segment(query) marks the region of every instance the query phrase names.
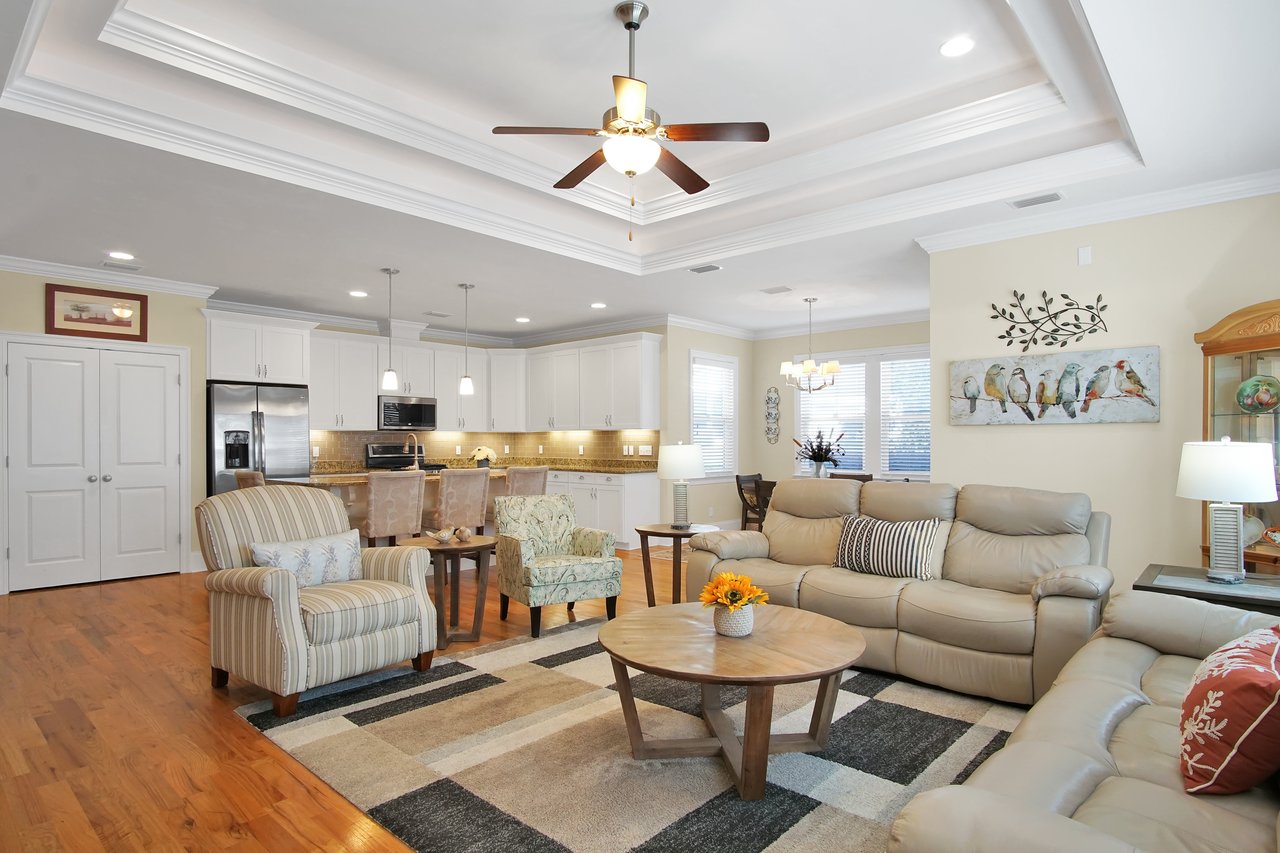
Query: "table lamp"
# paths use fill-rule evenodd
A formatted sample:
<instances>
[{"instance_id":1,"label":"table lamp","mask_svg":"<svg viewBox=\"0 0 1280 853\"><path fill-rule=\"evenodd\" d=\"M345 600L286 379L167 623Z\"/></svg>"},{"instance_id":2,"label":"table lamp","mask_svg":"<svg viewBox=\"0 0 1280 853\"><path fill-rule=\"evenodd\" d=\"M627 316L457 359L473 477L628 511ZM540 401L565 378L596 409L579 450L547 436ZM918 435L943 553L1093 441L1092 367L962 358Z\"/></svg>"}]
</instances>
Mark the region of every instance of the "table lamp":
<instances>
[{"instance_id":1,"label":"table lamp","mask_svg":"<svg viewBox=\"0 0 1280 853\"><path fill-rule=\"evenodd\" d=\"M674 519L670 527L680 530L687 530L691 527L688 517L687 494L688 479L705 477L701 446L678 444L660 446L657 474L660 479L674 480L673 491Z\"/></svg>"},{"instance_id":2,"label":"table lamp","mask_svg":"<svg viewBox=\"0 0 1280 853\"><path fill-rule=\"evenodd\" d=\"M1218 441L1185 442L1183 446L1176 491L1176 496L1210 502L1208 509L1210 548L1207 580L1219 583L1241 583L1244 579L1244 532L1243 507L1240 502L1269 502L1278 499L1271 444L1248 442L1232 442L1228 437Z\"/></svg>"}]
</instances>

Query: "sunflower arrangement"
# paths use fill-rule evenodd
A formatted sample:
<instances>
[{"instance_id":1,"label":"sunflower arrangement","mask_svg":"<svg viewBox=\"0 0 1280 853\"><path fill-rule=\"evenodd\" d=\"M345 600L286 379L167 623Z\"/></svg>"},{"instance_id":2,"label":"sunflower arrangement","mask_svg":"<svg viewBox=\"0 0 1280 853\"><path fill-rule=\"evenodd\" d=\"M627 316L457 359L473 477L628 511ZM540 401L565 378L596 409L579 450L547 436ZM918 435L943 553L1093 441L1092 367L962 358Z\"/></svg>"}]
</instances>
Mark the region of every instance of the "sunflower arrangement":
<instances>
[{"instance_id":1,"label":"sunflower arrangement","mask_svg":"<svg viewBox=\"0 0 1280 853\"><path fill-rule=\"evenodd\" d=\"M718 575L706 584L699 597L704 607L724 606L730 612L734 612L745 606L756 604L765 604L768 600L768 594L758 587L753 585L749 576L725 572Z\"/></svg>"}]
</instances>

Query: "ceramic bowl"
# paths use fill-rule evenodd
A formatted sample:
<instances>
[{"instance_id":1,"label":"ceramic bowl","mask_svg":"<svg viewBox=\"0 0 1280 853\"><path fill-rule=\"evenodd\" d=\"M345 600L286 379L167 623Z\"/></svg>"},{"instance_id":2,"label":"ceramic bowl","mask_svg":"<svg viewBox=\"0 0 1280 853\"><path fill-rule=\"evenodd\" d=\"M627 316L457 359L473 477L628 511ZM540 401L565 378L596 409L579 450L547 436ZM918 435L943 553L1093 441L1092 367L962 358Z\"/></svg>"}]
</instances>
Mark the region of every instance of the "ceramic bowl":
<instances>
[{"instance_id":1,"label":"ceramic bowl","mask_svg":"<svg viewBox=\"0 0 1280 853\"><path fill-rule=\"evenodd\" d=\"M1257 375L1243 381L1238 388L1236 394L1237 403L1244 412L1252 414L1260 414L1270 412L1280 406L1280 381L1276 377L1265 375Z\"/></svg>"}]
</instances>

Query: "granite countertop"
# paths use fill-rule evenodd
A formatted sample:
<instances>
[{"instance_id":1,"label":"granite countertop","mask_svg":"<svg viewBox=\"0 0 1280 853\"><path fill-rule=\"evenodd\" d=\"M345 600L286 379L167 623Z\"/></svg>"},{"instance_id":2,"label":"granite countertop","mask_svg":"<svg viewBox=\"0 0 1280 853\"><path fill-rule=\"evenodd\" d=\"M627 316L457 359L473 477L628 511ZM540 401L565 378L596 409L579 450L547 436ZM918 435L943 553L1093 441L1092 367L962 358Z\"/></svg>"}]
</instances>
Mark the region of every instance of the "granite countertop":
<instances>
[{"instance_id":1,"label":"granite countertop","mask_svg":"<svg viewBox=\"0 0 1280 853\"><path fill-rule=\"evenodd\" d=\"M363 471L340 473L313 473L305 477L268 478L265 482L269 485L303 485L321 487L368 486L368 478L371 471L367 469ZM490 469L490 477L505 479L506 475L502 469ZM426 477L439 479L439 472L426 472ZM379 473L389 469L378 469Z\"/></svg>"},{"instance_id":2,"label":"granite countertop","mask_svg":"<svg viewBox=\"0 0 1280 853\"><path fill-rule=\"evenodd\" d=\"M490 471L502 471L505 467L546 465L552 470L574 471L615 474L654 473L657 467L656 459L651 457L640 460L593 460L574 458L549 458L509 457L492 467ZM311 477L339 475L363 475L370 471L358 461L314 461L312 468ZM427 463L443 464L451 468L472 468L470 461L448 457L425 459Z\"/></svg>"}]
</instances>

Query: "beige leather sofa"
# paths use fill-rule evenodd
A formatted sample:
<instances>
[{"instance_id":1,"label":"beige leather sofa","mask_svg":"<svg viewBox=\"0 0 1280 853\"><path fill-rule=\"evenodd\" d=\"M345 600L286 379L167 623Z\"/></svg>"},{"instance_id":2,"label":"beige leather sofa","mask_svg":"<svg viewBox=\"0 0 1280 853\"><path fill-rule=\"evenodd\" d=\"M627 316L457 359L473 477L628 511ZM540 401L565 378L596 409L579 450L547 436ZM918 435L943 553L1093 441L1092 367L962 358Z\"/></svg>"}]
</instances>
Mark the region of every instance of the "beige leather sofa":
<instances>
[{"instance_id":1,"label":"beige leather sofa","mask_svg":"<svg viewBox=\"0 0 1280 853\"><path fill-rule=\"evenodd\" d=\"M712 575L724 571L747 574L770 595L770 603L822 613L861 628L868 648L859 665L902 675L950 689L1028 705L1047 691L1061 668L1097 628L1113 580L1106 564L1110 517L1092 510L1088 496L999 486L874 482L798 479L777 484L762 531L727 531L693 536L686 583L691 601ZM861 514L892 521L942 518L935 542L935 580L923 581L858 573L832 566L845 516Z\"/></svg>"},{"instance_id":2,"label":"beige leather sofa","mask_svg":"<svg viewBox=\"0 0 1280 853\"><path fill-rule=\"evenodd\" d=\"M1053 689L1030 710L1003 748L984 762L962 786L946 787L920 794L902 811L892 827L890 850L905 853L1029 850L1044 851L1211 851L1215 853L1276 851L1280 798L1274 780L1243 794L1193 795L1184 792L1179 767L1181 702L1200 661L1217 647L1250 631L1280 622L1279 618L1157 593L1129 592L1116 596L1107 608L1098 634L1063 668Z\"/></svg>"}]
</instances>

